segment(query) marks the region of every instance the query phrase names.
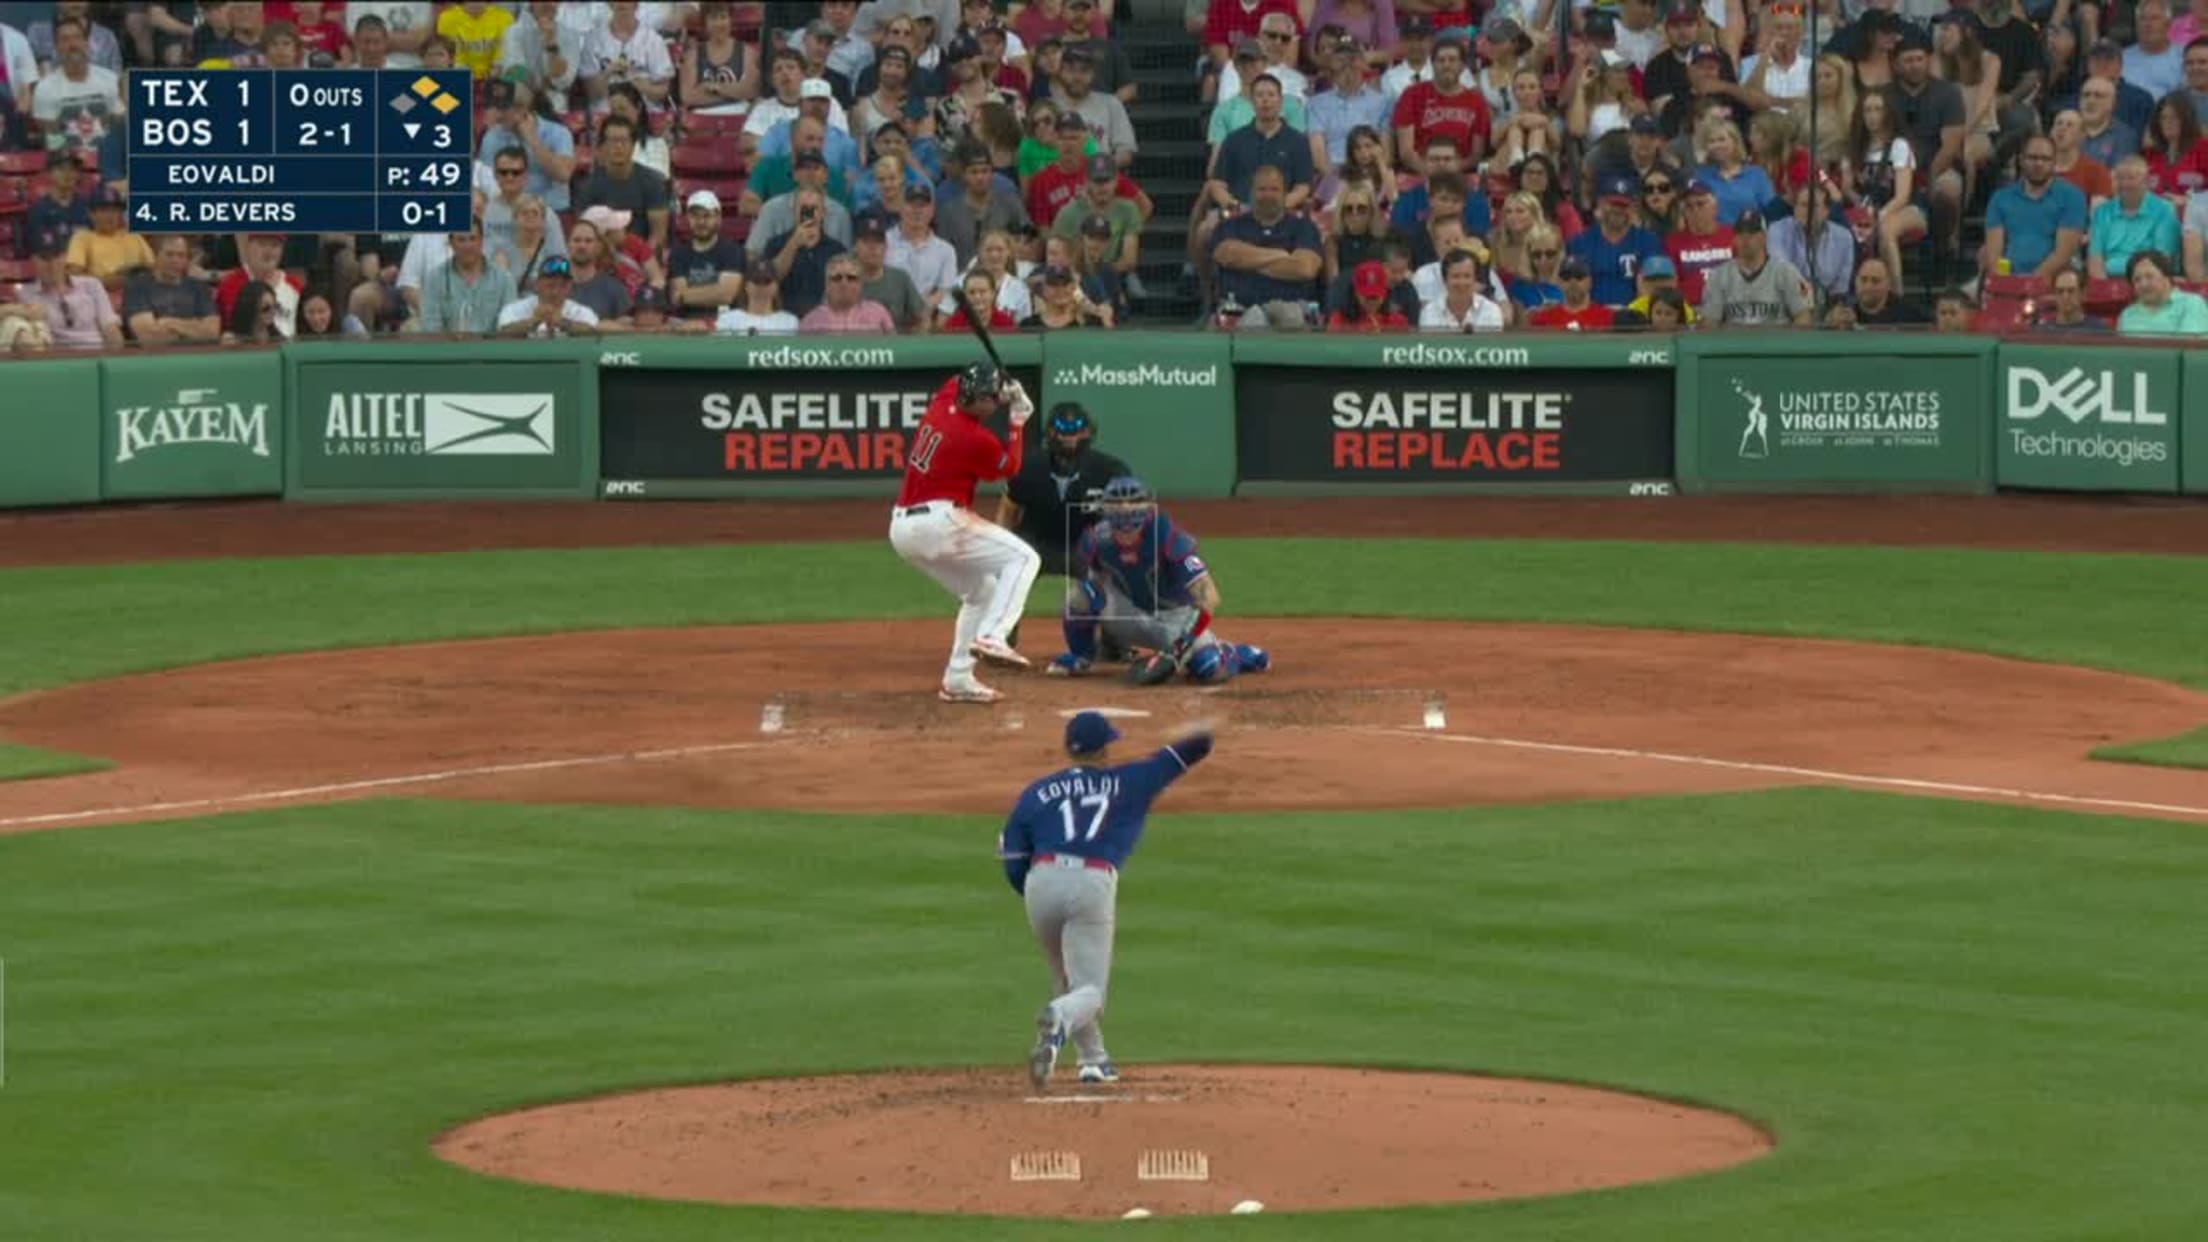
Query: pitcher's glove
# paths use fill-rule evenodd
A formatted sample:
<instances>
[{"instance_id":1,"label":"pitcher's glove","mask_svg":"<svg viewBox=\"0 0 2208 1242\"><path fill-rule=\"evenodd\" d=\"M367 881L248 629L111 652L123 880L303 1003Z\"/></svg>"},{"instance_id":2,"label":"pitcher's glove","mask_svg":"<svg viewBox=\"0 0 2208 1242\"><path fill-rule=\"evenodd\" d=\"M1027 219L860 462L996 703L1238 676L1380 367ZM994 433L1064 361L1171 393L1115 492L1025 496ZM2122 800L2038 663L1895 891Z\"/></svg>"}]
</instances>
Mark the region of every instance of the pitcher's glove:
<instances>
[{"instance_id":1,"label":"pitcher's glove","mask_svg":"<svg viewBox=\"0 0 2208 1242\"><path fill-rule=\"evenodd\" d=\"M1153 652L1138 656L1130 662L1126 676L1127 683L1137 686L1154 686L1169 682L1180 670L1179 664L1169 653Z\"/></svg>"}]
</instances>

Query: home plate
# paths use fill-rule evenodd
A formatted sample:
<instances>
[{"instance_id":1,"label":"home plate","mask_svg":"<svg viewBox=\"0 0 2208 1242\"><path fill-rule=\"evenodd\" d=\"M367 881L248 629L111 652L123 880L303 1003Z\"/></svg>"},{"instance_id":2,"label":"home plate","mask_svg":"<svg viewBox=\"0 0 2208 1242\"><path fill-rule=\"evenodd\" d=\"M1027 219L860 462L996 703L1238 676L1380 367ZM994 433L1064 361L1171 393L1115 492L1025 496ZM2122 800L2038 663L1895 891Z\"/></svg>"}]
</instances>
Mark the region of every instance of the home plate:
<instances>
[{"instance_id":1,"label":"home plate","mask_svg":"<svg viewBox=\"0 0 2208 1242\"><path fill-rule=\"evenodd\" d=\"M1107 705L1087 708L1076 708L1062 709L1058 713L1061 717L1069 719L1085 711L1091 711L1108 718L1136 718L1152 716L1152 713L1146 710L1111 706Z\"/></svg>"}]
</instances>

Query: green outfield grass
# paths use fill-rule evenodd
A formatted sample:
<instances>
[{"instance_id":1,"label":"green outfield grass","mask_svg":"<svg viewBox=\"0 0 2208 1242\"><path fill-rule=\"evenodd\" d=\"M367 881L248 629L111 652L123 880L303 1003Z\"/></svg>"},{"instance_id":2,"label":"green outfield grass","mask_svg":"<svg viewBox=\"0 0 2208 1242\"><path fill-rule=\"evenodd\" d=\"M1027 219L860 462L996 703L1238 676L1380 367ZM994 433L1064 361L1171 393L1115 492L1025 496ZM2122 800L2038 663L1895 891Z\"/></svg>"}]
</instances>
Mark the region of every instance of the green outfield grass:
<instances>
[{"instance_id":1,"label":"green outfield grass","mask_svg":"<svg viewBox=\"0 0 2208 1242\"><path fill-rule=\"evenodd\" d=\"M1223 540L1207 545L1231 615L1379 615L1631 625L1857 639L1951 647L2132 672L2208 688L2208 644L2200 641L2200 617L2208 614L2208 558L1818 547L1584 542ZM0 572L0 695L104 676L271 652L598 627L948 616L942 590L875 544L447 554L441 556L215 561ZM1056 611L1048 584L1038 588L1038 606Z\"/></svg>"},{"instance_id":2,"label":"green outfield grass","mask_svg":"<svg viewBox=\"0 0 2208 1242\"><path fill-rule=\"evenodd\" d=\"M2208 838L2198 827L1819 790L1756 795L1349 816L1162 817L1128 879L1113 1049L1126 1060L1354 1061L1577 1078L1729 1106L1774 1128L1779 1154L1716 1178L1516 1205L1260 1221L1148 1222L1158 1235L1380 1239L1883 1240L2196 1239L2208 1201L2192 1170L2208 1132L2208 990L2195 963ZM0 1238L193 1241L1045 1237L1084 1227L653 1204L494 1182L442 1166L426 1146L443 1127L493 1110L626 1086L871 1067L1020 1062L1042 978L1014 899L989 862L990 821L378 802L0 839L0 952L7 979L0 1120ZM2208 688L2208 560L1986 552L1620 543L1220 541L1208 546L1233 615L1378 615L1655 626L1937 645L2111 669ZM948 615L941 592L873 544L240 561L0 572L0 694L215 659L358 645L572 629Z\"/></svg>"},{"instance_id":3,"label":"green outfield grass","mask_svg":"<svg viewBox=\"0 0 2208 1242\"><path fill-rule=\"evenodd\" d=\"M2208 768L2208 726L2175 737L2133 744L2102 747L2092 752L2092 758L2114 761L2173 767Z\"/></svg>"},{"instance_id":4,"label":"green outfield grass","mask_svg":"<svg viewBox=\"0 0 2208 1242\"><path fill-rule=\"evenodd\" d=\"M31 747L0 744L0 782L73 774L106 769L112 765L105 760Z\"/></svg>"},{"instance_id":5,"label":"green outfield grass","mask_svg":"<svg viewBox=\"0 0 2208 1242\"><path fill-rule=\"evenodd\" d=\"M1713 1178L1521 1204L1342 1216L1149 1224L1155 1236L1529 1240L2185 1239L2208 1217L2208 1184L2194 1176L2208 1130L2199 1066L2208 1046L2208 991L2196 962L2208 839L2197 827L1819 790L1368 816L1162 816L1128 877L1110 1035L1125 1062L1202 1058L1387 1064L1531 1074L1611 1083L1728 1106L1771 1126L1782 1146L1770 1159ZM234 1242L789 1237L949 1239L1064 1236L1077 1227L659 1204L509 1185L442 1166L426 1147L445 1126L491 1111L619 1086L917 1064L1001 1064L1016 1090L1042 971L980 821L377 802L0 840L0 905L7 944L7 1077L0 1104L0 1237Z\"/></svg>"}]
</instances>

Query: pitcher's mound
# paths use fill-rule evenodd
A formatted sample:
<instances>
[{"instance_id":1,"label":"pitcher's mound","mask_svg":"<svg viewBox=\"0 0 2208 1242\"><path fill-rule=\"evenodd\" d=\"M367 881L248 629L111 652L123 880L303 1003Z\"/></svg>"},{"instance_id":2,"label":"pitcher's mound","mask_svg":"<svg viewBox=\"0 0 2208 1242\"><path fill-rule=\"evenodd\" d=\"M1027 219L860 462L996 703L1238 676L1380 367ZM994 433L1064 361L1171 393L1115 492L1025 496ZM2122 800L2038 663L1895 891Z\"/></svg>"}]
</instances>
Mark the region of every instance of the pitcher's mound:
<instances>
[{"instance_id":1,"label":"pitcher's mound","mask_svg":"<svg viewBox=\"0 0 2208 1242\"><path fill-rule=\"evenodd\" d=\"M1319 1067L1127 1066L1117 1086L1076 1085L1067 1066L1050 1096L1031 1096L1019 1071L958 1070L774 1080L653 1091L537 1108L473 1122L437 1140L439 1156L482 1173L560 1186L649 1197L733 1203L1046 1217L1116 1218L1138 1205L1158 1215L1223 1214L1241 1200L1260 1200L1268 1211L1338 1210L1563 1194L1715 1171L1750 1160L1772 1149L1766 1133L1733 1115L1623 1093L1546 1082Z\"/></svg>"}]
</instances>

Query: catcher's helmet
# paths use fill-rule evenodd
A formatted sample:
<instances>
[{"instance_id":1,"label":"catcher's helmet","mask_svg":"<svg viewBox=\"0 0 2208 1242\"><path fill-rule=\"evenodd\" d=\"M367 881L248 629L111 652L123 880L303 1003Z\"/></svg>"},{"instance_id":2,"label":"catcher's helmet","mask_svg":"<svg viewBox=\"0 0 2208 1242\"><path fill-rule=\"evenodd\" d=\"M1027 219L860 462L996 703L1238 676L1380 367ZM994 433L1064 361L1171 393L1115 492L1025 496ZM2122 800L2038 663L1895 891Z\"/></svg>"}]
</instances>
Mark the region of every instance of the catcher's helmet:
<instances>
[{"instance_id":1,"label":"catcher's helmet","mask_svg":"<svg viewBox=\"0 0 2208 1242\"><path fill-rule=\"evenodd\" d=\"M995 398L1000 396L1004 385L1004 376L995 364L987 361L977 361L970 364L960 373L957 392L958 399L962 405L969 405L984 397Z\"/></svg>"},{"instance_id":2,"label":"catcher's helmet","mask_svg":"<svg viewBox=\"0 0 2208 1242\"><path fill-rule=\"evenodd\" d=\"M1155 511L1155 498L1148 486L1140 479L1131 475L1116 478L1110 481L1101 492L1099 500L1107 519L1114 528L1124 531L1139 528Z\"/></svg>"}]
</instances>

